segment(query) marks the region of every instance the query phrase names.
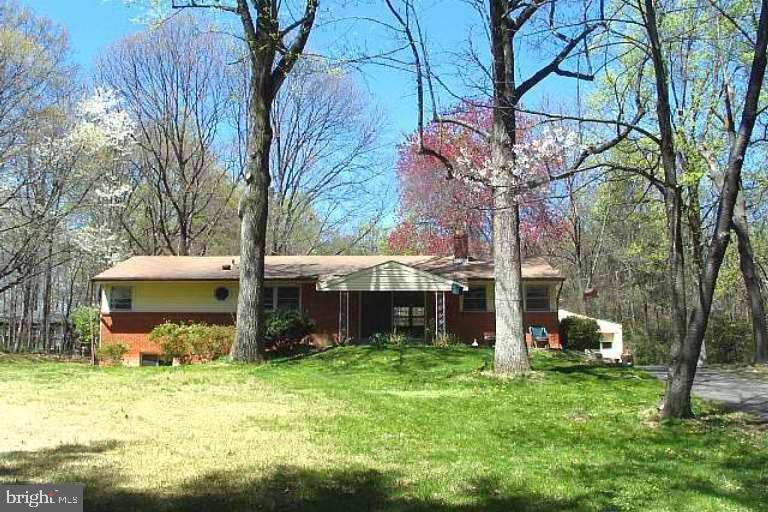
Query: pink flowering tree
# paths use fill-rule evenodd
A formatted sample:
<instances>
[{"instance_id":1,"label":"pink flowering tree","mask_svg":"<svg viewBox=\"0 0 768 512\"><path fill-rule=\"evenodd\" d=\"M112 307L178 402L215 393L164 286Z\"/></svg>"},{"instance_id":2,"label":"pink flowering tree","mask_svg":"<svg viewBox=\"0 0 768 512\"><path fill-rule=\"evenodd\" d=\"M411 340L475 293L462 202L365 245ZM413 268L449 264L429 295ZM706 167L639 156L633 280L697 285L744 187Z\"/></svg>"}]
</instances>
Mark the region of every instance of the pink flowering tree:
<instances>
[{"instance_id":1,"label":"pink flowering tree","mask_svg":"<svg viewBox=\"0 0 768 512\"><path fill-rule=\"evenodd\" d=\"M487 170L490 154L490 146L487 140L474 131L457 124L436 124L428 125L424 133L424 144L442 154L459 174L448 177L444 163L434 156L422 153L418 134L414 133L400 148L396 171L400 198L399 221L388 237L388 250L394 254L430 254L443 255L452 253L452 238L456 229L464 229L468 235L470 255L488 258L492 253L493 193ZM529 255L542 253L553 238L559 238L563 228L561 217L551 208L547 198L549 190L548 183L526 192L521 199L521 235L524 252ZM491 109L466 105L454 118L468 125L489 129ZM537 168L525 170L538 179L546 175L547 168L557 165L556 161L542 161L532 155L527 160ZM524 119L519 122L521 128L520 139L526 141L531 133ZM525 149L528 154L543 148L533 140Z\"/></svg>"}]
</instances>

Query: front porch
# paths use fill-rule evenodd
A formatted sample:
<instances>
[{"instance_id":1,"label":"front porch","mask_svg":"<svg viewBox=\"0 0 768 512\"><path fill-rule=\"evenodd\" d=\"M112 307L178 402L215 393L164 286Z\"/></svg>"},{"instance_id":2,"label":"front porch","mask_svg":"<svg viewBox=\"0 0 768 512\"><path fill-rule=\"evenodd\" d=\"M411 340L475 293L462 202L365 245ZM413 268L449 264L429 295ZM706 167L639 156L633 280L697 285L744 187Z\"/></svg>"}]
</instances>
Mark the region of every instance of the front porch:
<instances>
[{"instance_id":1,"label":"front porch","mask_svg":"<svg viewBox=\"0 0 768 512\"><path fill-rule=\"evenodd\" d=\"M425 272L397 262L391 261L342 276L318 281L317 291L338 292L338 340L343 341L352 339L367 340L379 334L398 332L411 339L428 340L436 336L444 336L447 332L446 295L459 293L467 288L466 284Z\"/></svg>"},{"instance_id":2,"label":"front porch","mask_svg":"<svg viewBox=\"0 0 768 512\"><path fill-rule=\"evenodd\" d=\"M400 333L411 339L428 341L449 334L466 343L493 344L495 331L494 284L493 279L477 279L461 281L430 273L394 261L390 261L342 276L327 277L316 282L314 292L329 298L322 302L333 305L335 312L332 335L337 341L368 340L377 334ZM556 282L540 281L525 283L524 304L525 310L523 319L526 332L532 328L548 332L544 346L561 349L556 308ZM525 338L531 348L536 343L528 333Z\"/></svg>"}]
</instances>

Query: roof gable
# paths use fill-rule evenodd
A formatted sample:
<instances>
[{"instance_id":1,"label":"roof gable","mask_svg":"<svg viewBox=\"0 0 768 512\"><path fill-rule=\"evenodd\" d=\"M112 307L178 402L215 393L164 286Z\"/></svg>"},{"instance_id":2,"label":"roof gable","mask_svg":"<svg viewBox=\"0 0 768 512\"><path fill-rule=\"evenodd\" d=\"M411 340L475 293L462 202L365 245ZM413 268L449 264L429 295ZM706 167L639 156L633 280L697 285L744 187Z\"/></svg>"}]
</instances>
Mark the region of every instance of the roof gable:
<instances>
[{"instance_id":1,"label":"roof gable","mask_svg":"<svg viewBox=\"0 0 768 512\"><path fill-rule=\"evenodd\" d=\"M319 280L316 286L319 291L444 291L450 291L457 287L461 289L466 289L466 285L439 275L415 268L396 261L391 260L386 262L356 271L344 276Z\"/></svg>"}]
</instances>

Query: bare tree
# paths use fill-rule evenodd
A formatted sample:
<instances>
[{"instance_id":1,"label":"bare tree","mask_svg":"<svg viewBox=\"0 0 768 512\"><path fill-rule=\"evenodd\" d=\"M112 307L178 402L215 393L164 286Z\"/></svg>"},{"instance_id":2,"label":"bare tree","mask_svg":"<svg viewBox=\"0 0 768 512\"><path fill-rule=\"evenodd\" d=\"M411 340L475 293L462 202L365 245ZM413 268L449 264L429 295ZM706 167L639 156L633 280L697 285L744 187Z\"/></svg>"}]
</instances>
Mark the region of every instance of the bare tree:
<instances>
[{"instance_id":1,"label":"bare tree","mask_svg":"<svg viewBox=\"0 0 768 512\"><path fill-rule=\"evenodd\" d=\"M225 84L226 63L221 38L187 15L175 17L157 27L127 38L112 47L97 62L96 82L118 92L137 127L134 136L135 145L124 173L132 188L120 222L136 252L153 254L161 252L184 255L205 250L207 238L219 223L223 208L234 191L235 181L223 168L217 156L229 96Z\"/></svg>"},{"instance_id":2,"label":"bare tree","mask_svg":"<svg viewBox=\"0 0 768 512\"><path fill-rule=\"evenodd\" d=\"M352 76L340 68L331 66L325 61L309 60L299 64L275 97L271 118L274 139L270 156L271 183L267 238L267 252L273 254L309 254L323 251L336 233L354 225L368 224L381 216L381 159L379 153L380 114L370 105L365 93L355 84ZM239 148L247 147L248 120L241 107L242 102L234 102ZM232 88L247 94L248 69L241 65L236 71Z\"/></svg>"},{"instance_id":3,"label":"bare tree","mask_svg":"<svg viewBox=\"0 0 768 512\"><path fill-rule=\"evenodd\" d=\"M0 2L0 9L0 148L0 236L4 240L0 247L0 290L11 286L38 272L38 264L46 260L45 251L38 253L39 247L49 240L51 227L59 217L56 207L63 192L63 185L60 180L52 177L54 170L49 164L51 160L45 156L45 146L51 149L50 138L61 113L62 96L74 92L71 79L72 69L66 60L68 47L66 34L52 25L48 20L33 16L29 10L22 9L9 2Z\"/></svg>"}]
</instances>

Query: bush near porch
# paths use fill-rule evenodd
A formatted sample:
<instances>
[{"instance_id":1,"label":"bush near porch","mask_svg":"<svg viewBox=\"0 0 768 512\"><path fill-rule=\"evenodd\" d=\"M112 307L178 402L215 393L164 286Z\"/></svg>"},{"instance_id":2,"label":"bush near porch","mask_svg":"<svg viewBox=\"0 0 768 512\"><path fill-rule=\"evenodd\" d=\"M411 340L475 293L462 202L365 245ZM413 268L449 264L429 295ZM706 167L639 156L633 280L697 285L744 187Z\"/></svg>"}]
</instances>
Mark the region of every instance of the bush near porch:
<instances>
[{"instance_id":1,"label":"bush near porch","mask_svg":"<svg viewBox=\"0 0 768 512\"><path fill-rule=\"evenodd\" d=\"M687 424L659 425L653 411L663 387L654 379L633 369L586 365L569 355L535 352L531 377L505 381L488 375L494 353L488 349L415 347L344 346L302 358L278 360L258 366L217 363L176 367L94 367L0 354L0 482L85 482L85 510L118 512L138 510L194 511L203 510L234 511L269 510L318 511L350 510L478 512L483 511L758 511L768 503L768 435L738 414L711 414Z\"/></svg>"}]
</instances>

